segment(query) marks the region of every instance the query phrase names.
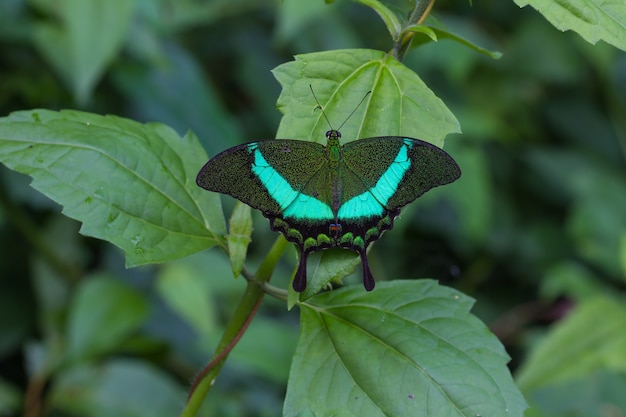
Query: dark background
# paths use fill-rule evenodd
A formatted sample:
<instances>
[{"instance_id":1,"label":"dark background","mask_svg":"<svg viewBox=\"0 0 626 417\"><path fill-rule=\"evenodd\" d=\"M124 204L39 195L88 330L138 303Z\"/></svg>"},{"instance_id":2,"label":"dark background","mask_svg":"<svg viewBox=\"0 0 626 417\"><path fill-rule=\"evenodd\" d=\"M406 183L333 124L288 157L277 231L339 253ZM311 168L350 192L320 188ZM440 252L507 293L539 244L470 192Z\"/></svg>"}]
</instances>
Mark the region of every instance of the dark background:
<instances>
[{"instance_id":1,"label":"dark background","mask_svg":"<svg viewBox=\"0 0 626 417\"><path fill-rule=\"evenodd\" d=\"M623 416L626 363L624 292L626 288L626 54L602 42L592 46L572 32L561 33L535 11L500 0L475 2L439 1L432 12L453 31L490 50L499 50L505 55L497 61L451 41L432 42L409 53L404 63L416 72L458 117L464 134L447 137L445 148L463 167L463 179L406 209L395 230L375 245L369 257L377 279L435 278L476 298L474 313L487 323L507 347L513 372L539 372L534 382L521 386L534 408L528 416ZM244 286L244 280L232 280L227 257L215 249L171 264L125 270L122 252L108 243L78 235L79 223L62 216L60 207L28 187L29 179L0 166L0 416L20 415L25 394L44 399L44 415L176 415L192 377L207 361ZM391 43L383 23L371 9L352 3L248 1L136 1L129 13L111 17L110 25L77 30L68 37L92 36L96 40L120 38L107 53L94 44L75 60L64 59L63 41L50 41L50 27L63 27L63 7L73 8L73 2L3 0L0 4L0 115L27 108L71 108L169 124L182 135L191 128L211 155L237 143L273 137L281 117L274 104L281 90L269 71L297 54L342 48L390 49ZM283 303L269 298L219 378L202 413L207 416L279 416L298 327L297 311L287 312ZM147 312L141 324L114 345L103 347L98 357L70 369L54 368L54 356L67 345L72 318L89 316L90 309L75 300L91 278L119 282L137 297L129 299ZM257 266L274 237L258 212L248 263ZM548 355L558 371L541 377L542 362L529 361L534 348L548 345L563 355ZM274 284L286 286L293 262L292 256L277 270ZM595 306L602 313L604 305L618 307L609 315L584 315ZM588 348L569 349L584 340Z\"/></svg>"}]
</instances>

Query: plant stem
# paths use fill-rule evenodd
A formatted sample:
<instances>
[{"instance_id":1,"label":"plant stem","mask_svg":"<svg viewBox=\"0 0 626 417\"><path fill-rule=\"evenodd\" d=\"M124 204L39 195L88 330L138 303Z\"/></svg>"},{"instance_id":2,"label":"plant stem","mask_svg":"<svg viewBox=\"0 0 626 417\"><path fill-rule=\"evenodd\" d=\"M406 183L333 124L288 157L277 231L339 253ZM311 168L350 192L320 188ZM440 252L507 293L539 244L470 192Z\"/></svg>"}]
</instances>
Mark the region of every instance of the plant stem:
<instances>
[{"instance_id":1,"label":"plant stem","mask_svg":"<svg viewBox=\"0 0 626 417\"><path fill-rule=\"evenodd\" d=\"M241 338L259 307L261 303L264 293L261 286L257 283L253 281L248 281L247 286L233 317L229 323L224 333L213 358L209 364L198 374L193 383L188 398L187 402L180 417L190 417L195 416L214 383L226 360L230 352Z\"/></svg>"},{"instance_id":2,"label":"plant stem","mask_svg":"<svg viewBox=\"0 0 626 417\"><path fill-rule=\"evenodd\" d=\"M426 18L430 12L434 4L435 0L418 0L415 7L408 20L407 26L424 23L423 22Z\"/></svg>"},{"instance_id":3,"label":"plant stem","mask_svg":"<svg viewBox=\"0 0 626 417\"><path fill-rule=\"evenodd\" d=\"M415 6L408 19L406 26L407 27L417 24L421 24L425 20L432 9L435 0L417 0ZM409 49L415 33L411 31L403 32L403 33L398 41L396 41L392 50L392 54L397 60L401 61L406 53Z\"/></svg>"},{"instance_id":4,"label":"plant stem","mask_svg":"<svg viewBox=\"0 0 626 417\"><path fill-rule=\"evenodd\" d=\"M270 250L264 261L258 269L255 280L248 280L246 289L219 343L213 358L209 363L198 375L195 379L190 390L187 402L179 417L191 417L195 416L211 388L230 352L241 338L261 304L264 294L264 286L270 279L277 262L288 243L281 234Z\"/></svg>"}]
</instances>

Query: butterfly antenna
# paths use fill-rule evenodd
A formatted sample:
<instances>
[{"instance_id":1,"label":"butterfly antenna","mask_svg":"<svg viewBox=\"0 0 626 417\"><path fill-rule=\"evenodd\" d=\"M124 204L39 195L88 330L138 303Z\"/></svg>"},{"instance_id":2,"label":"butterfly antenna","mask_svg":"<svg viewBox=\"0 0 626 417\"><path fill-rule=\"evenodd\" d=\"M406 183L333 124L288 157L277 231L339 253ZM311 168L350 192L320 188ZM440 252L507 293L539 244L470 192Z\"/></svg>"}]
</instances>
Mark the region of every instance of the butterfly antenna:
<instances>
[{"instance_id":1,"label":"butterfly antenna","mask_svg":"<svg viewBox=\"0 0 626 417\"><path fill-rule=\"evenodd\" d=\"M340 131L343 126L352 116L365 100L372 92L370 89L364 96L359 103L341 124L337 130Z\"/></svg>"},{"instance_id":2,"label":"butterfly antenna","mask_svg":"<svg viewBox=\"0 0 626 417\"><path fill-rule=\"evenodd\" d=\"M352 116L365 100L372 92L370 89L364 96L359 103L341 124L337 130L338 132L343 126ZM331 124L324 110L314 92L314 91L311 84L310 87L313 96L317 104L317 105L316 109L320 109L330 128L333 129Z\"/></svg>"},{"instance_id":3,"label":"butterfly antenna","mask_svg":"<svg viewBox=\"0 0 626 417\"><path fill-rule=\"evenodd\" d=\"M313 90L312 85L310 85L310 88L313 96L317 104L317 106L315 109L315 110L319 109L326 120L331 130L333 129L331 124L328 118L325 113L323 108L320 103Z\"/></svg>"}]
</instances>

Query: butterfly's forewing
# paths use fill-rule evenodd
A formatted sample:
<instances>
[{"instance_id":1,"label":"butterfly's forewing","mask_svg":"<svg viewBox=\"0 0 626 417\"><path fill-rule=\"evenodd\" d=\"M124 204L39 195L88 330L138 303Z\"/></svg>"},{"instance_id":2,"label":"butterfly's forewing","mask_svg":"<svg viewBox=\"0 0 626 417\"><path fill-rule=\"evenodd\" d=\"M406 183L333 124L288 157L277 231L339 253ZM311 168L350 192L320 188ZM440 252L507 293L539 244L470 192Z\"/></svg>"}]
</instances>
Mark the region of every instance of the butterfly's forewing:
<instances>
[{"instance_id":1,"label":"butterfly's forewing","mask_svg":"<svg viewBox=\"0 0 626 417\"><path fill-rule=\"evenodd\" d=\"M411 139L412 146L408 151L412 163L403 180L399 186L398 191L388 202L388 207L401 207L411 202L432 188L448 184L457 180L461 175L461 171L459 167L452 157L441 149L429 143L419 140Z\"/></svg>"},{"instance_id":2,"label":"butterfly's forewing","mask_svg":"<svg viewBox=\"0 0 626 417\"><path fill-rule=\"evenodd\" d=\"M196 181L199 186L205 189L230 195L267 215L281 217L284 208L288 206L299 197L301 192L320 169L325 168L324 150L321 145L310 142L287 140L254 142L233 147L213 157L199 172Z\"/></svg>"},{"instance_id":3,"label":"butterfly's forewing","mask_svg":"<svg viewBox=\"0 0 626 417\"><path fill-rule=\"evenodd\" d=\"M455 161L443 150L429 143L416 139L393 136L371 138L350 142L343 147L343 159L346 166L369 187L370 192L377 201L388 211L394 211L413 201L427 191L435 187L453 182L460 176L461 172Z\"/></svg>"},{"instance_id":4,"label":"butterfly's forewing","mask_svg":"<svg viewBox=\"0 0 626 417\"><path fill-rule=\"evenodd\" d=\"M369 138L346 143L342 148L342 204L363 192L373 189L380 178L388 169L394 161L398 152L399 147L402 145L402 141L384 141L379 138Z\"/></svg>"},{"instance_id":5,"label":"butterfly's forewing","mask_svg":"<svg viewBox=\"0 0 626 417\"><path fill-rule=\"evenodd\" d=\"M280 217L301 222L312 221L322 221L326 223L333 218L331 210L331 185L329 181L327 152L323 146L312 142L286 140L262 142L260 150L268 164L267 171L273 170L277 176L286 181L274 181L276 188L293 190L297 192L296 198L290 201L279 201L283 210ZM277 191L271 190L271 184L268 191L275 199L279 195Z\"/></svg>"}]
</instances>

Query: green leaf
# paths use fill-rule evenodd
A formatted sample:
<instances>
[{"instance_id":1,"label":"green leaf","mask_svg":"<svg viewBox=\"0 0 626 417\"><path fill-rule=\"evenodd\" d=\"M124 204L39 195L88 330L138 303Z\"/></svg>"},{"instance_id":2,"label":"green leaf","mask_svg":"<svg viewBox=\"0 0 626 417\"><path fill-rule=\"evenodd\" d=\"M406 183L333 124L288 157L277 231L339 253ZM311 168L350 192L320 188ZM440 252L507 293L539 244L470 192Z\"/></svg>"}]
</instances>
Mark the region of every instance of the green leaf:
<instances>
[{"instance_id":1,"label":"green leaf","mask_svg":"<svg viewBox=\"0 0 626 417\"><path fill-rule=\"evenodd\" d=\"M615 370L626 373L626 332L622 331L626 328L626 308L623 303L607 297L598 296L591 299L581 302L569 316L552 328L548 336L538 344L517 374L517 382L522 390L528 391L541 387L566 381L588 375L599 370Z\"/></svg>"},{"instance_id":2,"label":"green leaf","mask_svg":"<svg viewBox=\"0 0 626 417\"><path fill-rule=\"evenodd\" d=\"M357 287L338 290L316 296L300 306L302 326L289 380L284 415L289 417L304 415L327 416L463 416L523 416L525 401L515 386L506 365L509 359L502 346L481 321L468 313L474 301L455 290L440 286L431 280L379 283L375 291L368 293Z\"/></svg>"},{"instance_id":3,"label":"green leaf","mask_svg":"<svg viewBox=\"0 0 626 417\"><path fill-rule=\"evenodd\" d=\"M572 30L576 32L591 44L595 44L598 40L602 40L626 52L626 4L621 1L610 1L602 0L598 1L578 0L514 0L519 7L530 5L541 13L553 25L561 31Z\"/></svg>"},{"instance_id":4,"label":"green leaf","mask_svg":"<svg viewBox=\"0 0 626 417\"><path fill-rule=\"evenodd\" d=\"M296 60L276 67L273 72L283 89L278 101L278 108L284 114L277 133L277 138L291 138L326 143L325 132L330 128L321 111L315 109L317 105L311 91L312 87L333 128L338 128L357 107L368 91L373 91L342 128L344 143L360 138L376 136L404 135L421 139L439 146L443 146L443 139L447 134L460 131L459 123L447 107L424 83L414 72L384 52L364 49L349 49L298 55Z\"/></svg>"},{"instance_id":5,"label":"green leaf","mask_svg":"<svg viewBox=\"0 0 626 417\"><path fill-rule=\"evenodd\" d=\"M229 232L227 239L229 254L234 276L239 276L243 268L246 257L247 249L251 239L251 235L253 227L252 222L251 207L237 200L229 222Z\"/></svg>"},{"instance_id":6,"label":"green leaf","mask_svg":"<svg viewBox=\"0 0 626 417\"><path fill-rule=\"evenodd\" d=\"M299 296L300 301L304 301L317 294L325 286L331 282L338 282L343 278L353 273L356 267L361 264L360 256L351 251L343 249L336 248L322 251L320 256L310 257L308 268L309 274L307 280L307 287ZM289 291L293 291L290 285Z\"/></svg>"},{"instance_id":7,"label":"green leaf","mask_svg":"<svg viewBox=\"0 0 626 417\"><path fill-rule=\"evenodd\" d=\"M414 25L407 28L406 30L424 34L433 41L437 41L441 39L447 39L452 40L468 47L473 50L486 55L494 59L498 59L502 57L502 53L498 51L490 51L468 40L461 36L452 33L442 27L438 27L427 25ZM415 44L417 45L425 43L423 41Z\"/></svg>"},{"instance_id":8,"label":"green leaf","mask_svg":"<svg viewBox=\"0 0 626 417\"><path fill-rule=\"evenodd\" d=\"M356 0L360 3L371 8L378 14L385 24L389 32L391 37L393 41L399 39L401 30L401 23L393 12L382 3L376 0Z\"/></svg>"},{"instance_id":9,"label":"green leaf","mask_svg":"<svg viewBox=\"0 0 626 417\"><path fill-rule=\"evenodd\" d=\"M207 158L195 135L190 133L181 139L174 131L163 125L154 123L144 124L113 116L101 116L75 111L54 112L46 110L18 111L0 121L0 161L10 168L33 177L33 187L63 206L63 213L82 222L81 234L110 241L125 251L127 266L166 261L182 257L218 244L225 229L219 196L202 190L195 185L195 175Z\"/></svg>"},{"instance_id":10,"label":"green leaf","mask_svg":"<svg viewBox=\"0 0 626 417\"><path fill-rule=\"evenodd\" d=\"M82 283L70 309L67 332L68 342L68 351L71 359L86 358L104 353L111 350L117 346L143 323L148 315L148 305L146 301L141 295L117 280L106 276L91 277Z\"/></svg>"},{"instance_id":11,"label":"green leaf","mask_svg":"<svg viewBox=\"0 0 626 417\"><path fill-rule=\"evenodd\" d=\"M430 27L426 25L422 24L415 24L417 25L412 25L407 27L405 30L417 33L420 33L425 35L433 41L435 42L438 40L436 32Z\"/></svg>"},{"instance_id":12,"label":"green leaf","mask_svg":"<svg viewBox=\"0 0 626 417\"><path fill-rule=\"evenodd\" d=\"M128 31L133 9L133 2L125 0L59 0L52 3L42 0L32 1L45 13L52 15L47 22L37 24L34 34L35 45L71 88L78 101L84 103L88 98L96 83L103 74L106 67L112 60L120 49Z\"/></svg>"},{"instance_id":13,"label":"green leaf","mask_svg":"<svg viewBox=\"0 0 626 417\"><path fill-rule=\"evenodd\" d=\"M61 410L72 415L91 417L142 417L146 416L157 417L170 417L178 414L184 399L184 393L180 386L170 377L148 364L135 360L112 360L100 366L76 367L60 374L55 380L48 402L51 407Z\"/></svg>"}]
</instances>

